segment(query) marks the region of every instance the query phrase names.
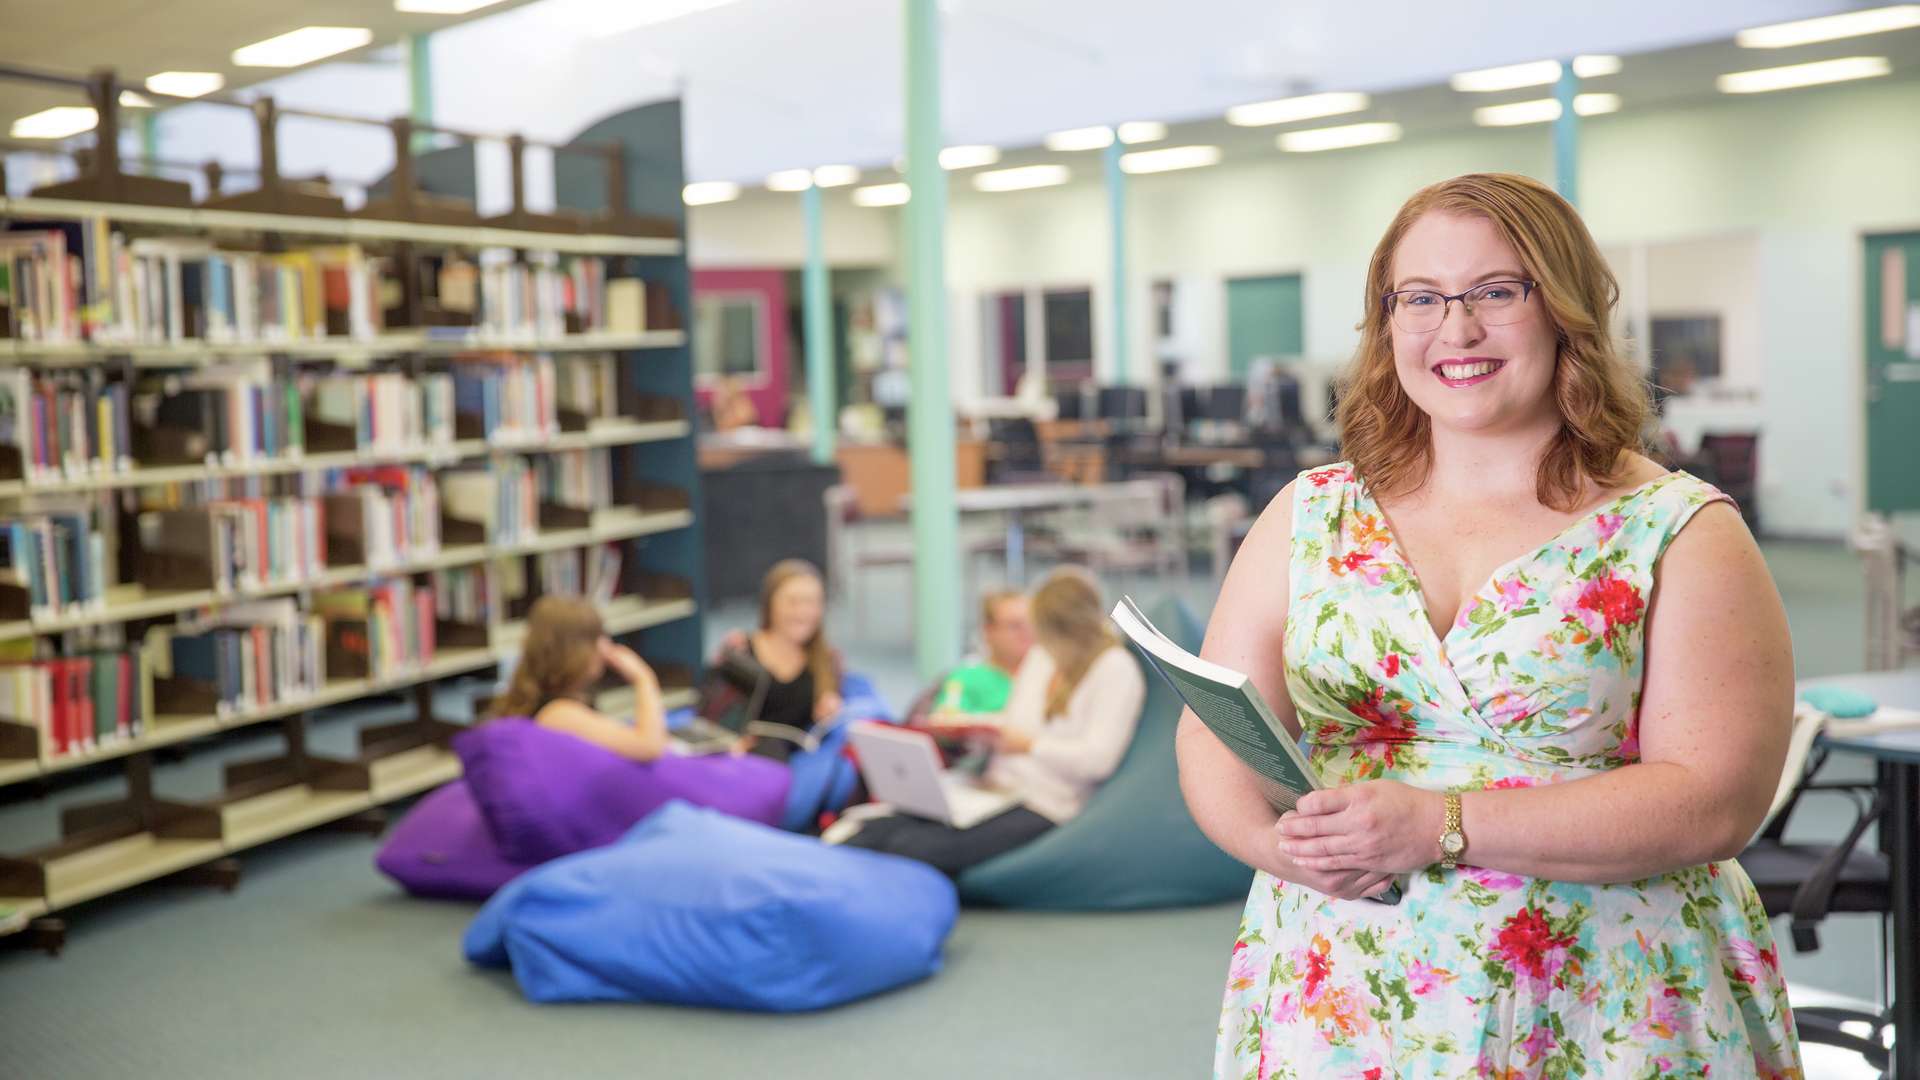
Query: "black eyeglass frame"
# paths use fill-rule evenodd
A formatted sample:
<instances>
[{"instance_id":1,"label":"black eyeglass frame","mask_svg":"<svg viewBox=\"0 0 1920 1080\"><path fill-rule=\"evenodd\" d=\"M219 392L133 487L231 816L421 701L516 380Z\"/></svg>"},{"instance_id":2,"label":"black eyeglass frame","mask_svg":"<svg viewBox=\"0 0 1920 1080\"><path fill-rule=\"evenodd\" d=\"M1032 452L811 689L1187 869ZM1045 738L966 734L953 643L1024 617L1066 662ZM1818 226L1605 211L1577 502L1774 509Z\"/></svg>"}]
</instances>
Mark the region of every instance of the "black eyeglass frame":
<instances>
[{"instance_id":1,"label":"black eyeglass frame","mask_svg":"<svg viewBox=\"0 0 1920 1080\"><path fill-rule=\"evenodd\" d=\"M1444 324L1452 302L1458 301L1469 314L1473 314L1473 307L1466 298L1471 294L1495 285L1518 285L1521 289L1521 305L1525 304L1538 286L1534 281L1519 279L1506 279L1481 283L1458 294L1445 294L1433 289L1406 289L1389 292L1381 297L1382 312L1392 324L1393 301L1396 296L1412 294L1426 294L1440 297L1443 302L1443 314L1435 329Z\"/></svg>"}]
</instances>

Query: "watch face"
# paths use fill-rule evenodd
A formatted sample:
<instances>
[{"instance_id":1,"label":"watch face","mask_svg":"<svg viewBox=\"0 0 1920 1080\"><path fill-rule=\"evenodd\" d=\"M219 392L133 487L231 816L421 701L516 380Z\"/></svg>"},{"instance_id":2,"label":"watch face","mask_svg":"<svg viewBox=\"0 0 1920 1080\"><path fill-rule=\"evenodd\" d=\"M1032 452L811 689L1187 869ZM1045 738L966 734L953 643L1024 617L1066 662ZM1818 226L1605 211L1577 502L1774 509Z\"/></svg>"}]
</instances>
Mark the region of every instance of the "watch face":
<instances>
[{"instance_id":1,"label":"watch face","mask_svg":"<svg viewBox=\"0 0 1920 1080\"><path fill-rule=\"evenodd\" d=\"M1457 855L1465 850L1465 841L1464 836L1457 832L1450 832L1443 835L1440 842L1444 852L1451 855Z\"/></svg>"}]
</instances>

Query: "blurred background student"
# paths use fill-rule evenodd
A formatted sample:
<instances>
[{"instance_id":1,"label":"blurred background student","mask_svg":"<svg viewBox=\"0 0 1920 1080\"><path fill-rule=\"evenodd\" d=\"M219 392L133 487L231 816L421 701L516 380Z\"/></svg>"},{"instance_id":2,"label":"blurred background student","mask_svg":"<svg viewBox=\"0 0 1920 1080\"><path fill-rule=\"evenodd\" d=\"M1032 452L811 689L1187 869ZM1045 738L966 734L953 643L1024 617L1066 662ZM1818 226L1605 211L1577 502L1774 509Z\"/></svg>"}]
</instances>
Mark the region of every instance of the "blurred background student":
<instances>
[{"instance_id":1,"label":"blurred background student","mask_svg":"<svg viewBox=\"0 0 1920 1080\"><path fill-rule=\"evenodd\" d=\"M544 596L533 605L519 659L507 688L488 708L489 719L517 716L529 717L543 727L561 731L636 761L653 761L667 749L667 731L659 681L651 667L631 649L607 638L599 612L587 600L566 596ZM592 689L609 671L631 684L635 692L632 725L624 724L599 712L590 703Z\"/></svg>"},{"instance_id":2,"label":"blurred background student","mask_svg":"<svg viewBox=\"0 0 1920 1080\"><path fill-rule=\"evenodd\" d=\"M843 704L838 690L841 665L824 629L825 595L821 572L804 560L788 559L771 566L761 584L758 625L753 631L727 634L713 666L723 674L703 700L701 713L712 720L739 706L752 710L750 719L810 732L819 724L833 719ZM734 748L785 762L797 745L786 739L748 735L741 738Z\"/></svg>"}]
</instances>

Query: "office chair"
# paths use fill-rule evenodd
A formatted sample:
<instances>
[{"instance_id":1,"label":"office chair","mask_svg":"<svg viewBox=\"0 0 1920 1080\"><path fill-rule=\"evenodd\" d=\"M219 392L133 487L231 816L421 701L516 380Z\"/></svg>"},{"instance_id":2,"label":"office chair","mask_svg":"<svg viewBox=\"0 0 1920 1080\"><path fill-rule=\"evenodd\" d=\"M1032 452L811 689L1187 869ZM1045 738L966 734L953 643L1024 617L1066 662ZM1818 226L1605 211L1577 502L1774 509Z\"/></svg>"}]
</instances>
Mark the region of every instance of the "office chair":
<instances>
[{"instance_id":1,"label":"office chair","mask_svg":"<svg viewBox=\"0 0 1920 1080\"><path fill-rule=\"evenodd\" d=\"M1892 908L1890 864L1883 852L1858 849L1861 838L1886 810L1885 793L1872 782L1815 782L1828 754L1811 750L1825 715L1802 705L1796 711L1786 770L1768 823L1737 860L1754 884L1769 917L1790 917L1790 937L1796 952L1807 953L1819 949L1818 925L1830 913L1859 913L1880 915L1883 942ZM1801 1040L1853 1050L1884 1075L1891 1065L1884 1038L1891 1019L1888 1010L1872 1013L1838 1007L1802 1007L1793 1011ZM1837 792L1853 798L1858 813L1842 840L1832 843L1789 843L1783 838L1790 818L1804 794ZM1843 1029L1848 1024L1865 1024L1870 1032L1863 1036Z\"/></svg>"}]
</instances>

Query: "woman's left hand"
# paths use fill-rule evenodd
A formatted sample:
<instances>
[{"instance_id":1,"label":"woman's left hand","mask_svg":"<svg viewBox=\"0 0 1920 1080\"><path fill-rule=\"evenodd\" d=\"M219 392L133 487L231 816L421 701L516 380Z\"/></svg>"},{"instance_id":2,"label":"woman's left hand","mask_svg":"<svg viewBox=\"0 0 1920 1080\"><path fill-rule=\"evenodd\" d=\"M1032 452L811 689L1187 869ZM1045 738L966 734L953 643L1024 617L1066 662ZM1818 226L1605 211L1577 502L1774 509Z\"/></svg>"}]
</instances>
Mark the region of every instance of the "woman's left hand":
<instances>
[{"instance_id":1,"label":"woman's left hand","mask_svg":"<svg viewBox=\"0 0 1920 1080\"><path fill-rule=\"evenodd\" d=\"M1280 851L1299 866L1318 871L1368 871L1401 874L1422 870L1440 860L1438 840L1444 825L1444 795L1390 780L1377 780L1309 793L1299 800L1297 809L1281 816L1277 825Z\"/></svg>"},{"instance_id":2,"label":"woman's left hand","mask_svg":"<svg viewBox=\"0 0 1920 1080\"><path fill-rule=\"evenodd\" d=\"M1025 730L1011 726L1003 726L998 730L996 751L1002 753L1026 753L1032 750L1034 741L1033 736Z\"/></svg>"},{"instance_id":3,"label":"woman's left hand","mask_svg":"<svg viewBox=\"0 0 1920 1080\"><path fill-rule=\"evenodd\" d=\"M815 722L823 722L829 720L839 713L845 703L837 693L830 691L816 699L813 714Z\"/></svg>"}]
</instances>

